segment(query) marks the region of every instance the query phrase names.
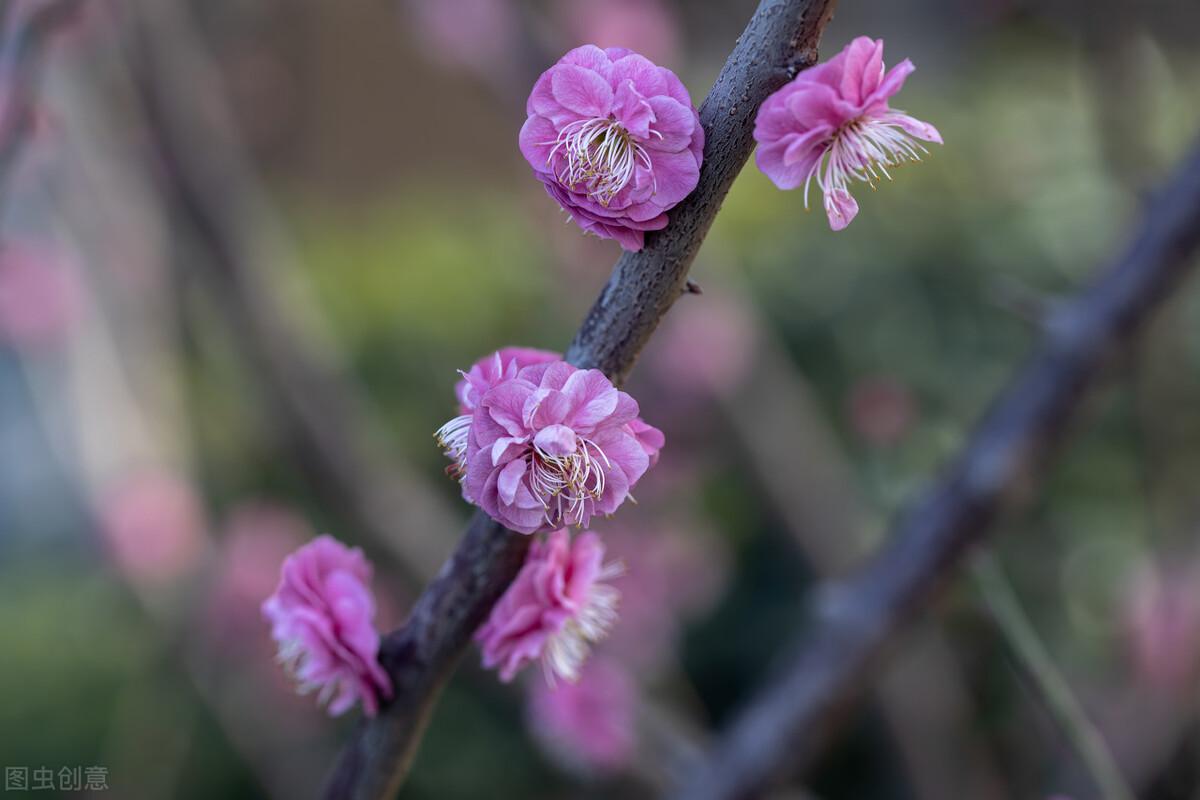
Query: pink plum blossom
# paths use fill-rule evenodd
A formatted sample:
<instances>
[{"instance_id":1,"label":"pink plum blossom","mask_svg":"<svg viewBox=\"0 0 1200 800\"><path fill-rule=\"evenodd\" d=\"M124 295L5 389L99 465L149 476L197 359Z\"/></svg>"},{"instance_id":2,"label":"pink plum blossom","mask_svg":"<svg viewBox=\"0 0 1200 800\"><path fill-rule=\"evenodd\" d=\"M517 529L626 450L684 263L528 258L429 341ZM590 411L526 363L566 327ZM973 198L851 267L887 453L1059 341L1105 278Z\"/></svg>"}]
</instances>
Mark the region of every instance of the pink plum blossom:
<instances>
[{"instance_id":1,"label":"pink plum blossom","mask_svg":"<svg viewBox=\"0 0 1200 800\"><path fill-rule=\"evenodd\" d=\"M499 668L501 681L510 682L527 663L540 659L548 682L553 683L556 676L569 681L576 680L591 645L605 636L615 620L619 592L605 582L621 573L620 564L604 563L605 548L595 533L582 533L573 540L564 528L549 533L544 541L535 541L518 576L494 607L487 622L480 628L475 637L481 646L485 668Z\"/></svg>"},{"instance_id":2,"label":"pink plum blossom","mask_svg":"<svg viewBox=\"0 0 1200 800\"><path fill-rule=\"evenodd\" d=\"M829 61L800 73L794 80L770 96L758 111L754 136L759 145L756 160L759 167L780 189L794 189L804 184L806 208L809 186L814 178L824 194L824 206L832 230L843 230L857 214L858 206L848 189L851 179L873 184L881 175L890 179L889 168L920 159L919 152L927 152L920 141L943 143L939 132L931 125L889 107L888 100L899 91L914 68L908 58L885 73L882 41L859 36Z\"/></svg>"},{"instance_id":3,"label":"pink plum blossom","mask_svg":"<svg viewBox=\"0 0 1200 800\"><path fill-rule=\"evenodd\" d=\"M140 582L164 585L181 578L197 565L204 553L206 533L203 509L190 484L180 476L168 471L150 471L133 474L110 487L99 501L97 510L101 532L117 566L128 578Z\"/></svg>"},{"instance_id":4,"label":"pink plum blossom","mask_svg":"<svg viewBox=\"0 0 1200 800\"><path fill-rule=\"evenodd\" d=\"M328 704L328 713L339 716L360 700L368 717L377 714L380 699L392 696L391 680L378 661L380 637L374 625L375 601L370 588L371 568L359 548L351 549L326 534L298 549L284 560L280 581L274 593L262 604L262 612L272 627L272 636L279 646L279 656L300 683L301 693L319 689L319 702Z\"/></svg>"},{"instance_id":5,"label":"pink plum blossom","mask_svg":"<svg viewBox=\"0 0 1200 800\"><path fill-rule=\"evenodd\" d=\"M632 397L617 389L599 370L580 370L560 360L526 366L491 386L477 398L468 429L462 494L502 525L525 534L571 525L587 527L594 514L611 515L625 500L663 446L662 432L638 420L638 405Z\"/></svg>"},{"instance_id":6,"label":"pink plum blossom","mask_svg":"<svg viewBox=\"0 0 1200 800\"><path fill-rule=\"evenodd\" d=\"M704 142L703 130L686 88L674 73L629 50L585 45L569 52L537 80L527 103L527 119L519 135L520 149L549 193L581 228L600 237L616 239L625 250L638 251L644 246L644 231L660 230L668 223L667 213L697 186Z\"/></svg>"},{"instance_id":7,"label":"pink plum blossom","mask_svg":"<svg viewBox=\"0 0 1200 800\"><path fill-rule=\"evenodd\" d=\"M539 742L553 755L567 765L588 772L610 772L623 769L633 757L637 741L636 730L637 686L631 675L620 664L598 656L588 661L575 683L550 685L542 681L532 682L527 709L530 726Z\"/></svg>"},{"instance_id":8,"label":"pink plum blossom","mask_svg":"<svg viewBox=\"0 0 1200 800\"><path fill-rule=\"evenodd\" d=\"M50 245L27 242L9 242L0 247L0 339L17 346L32 347L54 345L62 340L79 318L83 301L83 288L61 253Z\"/></svg>"}]
</instances>

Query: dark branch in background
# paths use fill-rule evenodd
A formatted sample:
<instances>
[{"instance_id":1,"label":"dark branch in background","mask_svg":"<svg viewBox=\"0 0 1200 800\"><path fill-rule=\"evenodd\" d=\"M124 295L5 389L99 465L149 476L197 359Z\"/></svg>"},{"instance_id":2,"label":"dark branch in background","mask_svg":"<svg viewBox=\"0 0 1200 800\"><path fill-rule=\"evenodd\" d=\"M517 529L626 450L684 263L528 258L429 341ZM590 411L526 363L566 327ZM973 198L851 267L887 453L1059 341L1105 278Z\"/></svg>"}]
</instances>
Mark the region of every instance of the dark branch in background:
<instances>
[{"instance_id":1,"label":"dark branch in background","mask_svg":"<svg viewBox=\"0 0 1200 800\"><path fill-rule=\"evenodd\" d=\"M176 275L182 282L198 281L214 299L213 306L228 327L229 339L247 361L275 416L270 419L309 476L316 493L387 550L415 585L433 576L446 551L429 532L451 531L461 522L409 468L382 448L385 435L368 401L328 349L297 321L281 298L280 283L295 283L286 273L296 268L228 117L220 81L178 3L167 0L145 0L139 5L131 47L134 77L146 110L149 136L159 160L164 198L204 251L202 258L182 263Z\"/></svg>"},{"instance_id":2,"label":"dark branch in background","mask_svg":"<svg viewBox=\"0 0 1200 800\"><path fill-rule=\"evenodd\" d=\"M35 99L47 49L56 33L66 25L80 8L81 0L49 0L38 4L10 3L0 23L0 84L4 89L3 103L0 107L0 190L4 186L16 164L23 141L30 129L35 110Z\"/></svg>"},{"instance_id":3,"label":"dark branch in background","mask_svg":"<svg viewBox=\"0 0 1200 800\"><path fill-rule=\"evenodd\" d=\"M1079 407L1084 391L1116 348L1126 343L1193 265L1200 242L1200 147L1196 148L1147 210L1140 230L1125 254L1073 299L1066 301L1047 319L1041 347L982 421L957 462L896 521L887 543L857 576L822 590L818 618L787 669L749 704L677 797L692 800L730 800L755 796L783 772L804 769L812 764L850 703L860 694L886 648L952 577L970 547L982 538L990 522L1039 477L1064 436L1070 415Z\"/></svg>"},{"instance_id":4,"label":"dark branch in background","mask_svg":"<svg viewBox=\"0 0 1200 800\"><path fill-rule=\"evenodd\" d=\"M566 354L575 366L601 369L618 384L627 376L644 344L685 287L688 270L731 184L751 153L754 114L763 100L801 69L816 62L819 36L832 14L834 0L763 0L727 61L699 114L706 133L705 158L696 191L672 211L670 224L663 231L648 236L644 251L624 254ZM438 694L488 611L516 574L529 543L529 537L512 534L478 513L456 553L418 600L406 626L386 637L380 657L396 685L396 698L376 719L363 721L340 759L326 791L329 798L378 798L391 796L402 783Z\"/></svg>"}]
</instances>

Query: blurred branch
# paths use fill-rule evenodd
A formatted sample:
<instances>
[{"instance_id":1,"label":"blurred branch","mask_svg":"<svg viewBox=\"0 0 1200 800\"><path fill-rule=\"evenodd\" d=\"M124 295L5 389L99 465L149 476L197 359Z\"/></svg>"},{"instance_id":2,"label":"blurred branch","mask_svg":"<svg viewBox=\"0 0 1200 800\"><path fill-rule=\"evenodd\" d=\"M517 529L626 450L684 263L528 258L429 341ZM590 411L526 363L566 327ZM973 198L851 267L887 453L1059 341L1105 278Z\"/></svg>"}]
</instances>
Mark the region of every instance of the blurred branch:
<instances>
[{"instance_id":1,"label":"blurred branch","mask_svg":"<svg viewBox=\"0 0 1200 800\"><path fill-rule=\"evenodd\" d=\"M1134 795L1121 773L1103 737L1091 722L1063 676L1059 671L1022 608L1013 588L996 558L989 552L981 552L972 565L978 588L993 618L1013 651L1022 670L1026 672L1053 715L1068 737L1093 778L1104 800L1134 800Z\"/></svg>"},{"instance_id":2,"label":"blurred branch","mask_svg":"<svg viewBox=\"0 0 1200 800\"><path fill-rule=\"evenodd\" d=\"M626 377L646 341L684 289L689 268L731 184L751 153L753 118L760 103L799 70L815 62L820 34L833 13L834 0L762 0L699 112L706 135L705 158L696 190L673 210L668 228L649 236L642 252L624 254L567 352L567 360L580 368L599 368L618 383ZM418 600L407 625L385 638L380 657L395 682L396 698L377 718L363 721L336 768L326 791L329 798L377 798L392 795L404 778L438 694L476 629L521 566L530 537L511 534L479 512L455 554Z\"/></svg>"},{"instance_id":3,"label":"blurred branch","mask_svg":"<svg viewBox=\"0 0 1200 800\"><path fill-rule=\"evenodd\" d=\"M0 42L0 86L4 87L0 100L0 189L4 185L15 166L22 144L34 117L35 103L45 52L54 36L80 8L82 0L47 0L41 3L12 3L7 6Z\"/></svg>"},{"instance_id":4,"label":"blurred branch","mask_svg":"<svg viewBox=\"0 0 1200 800\"><path fill-rule=\"evenodd\" d=\"M745 378L735 389L713 389L719 408L743 448L763 495L818 576L826 580L846 574L868 549L859 509L863 503L855 490L851 465L802 372L788 356L769 325L756 330L751 366ZM878 682L878 703L911 775L916 796L930 800L958 800L965 785L971 785L974 800L1000 797L1001 776L981 748L974 748L970 724L970 695L945 632L934 620L906 645L904 654ZM741 293L741 289L726 285L718 288L725 295Z\"/></svg>"},{"instance_id":5,"label":"blurred branch","mask_svg":"<svg viewBox=\"0 0 1200 800\"><path fill-rule=\"evenodd\" d=\"M1033 487L1065 434L1068 420L1078 408L1085 388L1096 377L1112 351L1127 341L1184 276L1200 243L1200 150L1194 150L1147 210L1139 232L1123 256L1047 320L1041 347L986 416L955 463L898 519L885 546L856 576L822 590L818 617L788 668L744 709L710 756L678 796L690 800L753 797L784 769L802 769L812 763L847 706L857 697L885 649L952 577L969 548L984 536L989 523L1025 490Z\"/></svg>"},{"instance_id":6,"label":"blurred branch","mask_svg":"<svg viewBox=\"0 0 1200 800\"><path fill-rule=\"evenodd\" d=\"M160 159L164 195L198 239L208 257L199 271L180 270L181 277L205 282L239 350L250 363L285 440L328 504L346 514L358 529L386 548L411 578L427 579L434 574L446 551L437 544L444 540L426 534L458 528L458 518L407 465L380 446L387 436L370 403L327 346L294 313L298 301L297 268L237 138L213 64L191 30L178 3L145 0L138 5L138 26L133 47L136 79L146 107L150 137Z\"/></svg>"}]
</instances>

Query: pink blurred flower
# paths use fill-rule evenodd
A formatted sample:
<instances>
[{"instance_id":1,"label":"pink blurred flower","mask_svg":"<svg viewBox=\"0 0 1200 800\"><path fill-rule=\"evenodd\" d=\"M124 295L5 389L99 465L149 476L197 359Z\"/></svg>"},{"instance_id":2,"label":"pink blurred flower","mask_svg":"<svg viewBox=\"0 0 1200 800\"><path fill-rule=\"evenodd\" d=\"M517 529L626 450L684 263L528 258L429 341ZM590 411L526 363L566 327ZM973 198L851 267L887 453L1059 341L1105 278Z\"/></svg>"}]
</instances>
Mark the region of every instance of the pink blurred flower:
<instances>
[{"instance_id":1,"label":"pink blurred flower","mask_svg":"<svg viewBox=\"0 0 1200 800\"><path fill-rule=\"evenodd\" d=\"M652 670L665 664L678 645L684 622L706 611L717 599L724 588L727 574L726 555L719 542L701 532L658 526L652 530L619 529L605 533L610 553L627 565L622 590L620 621L613 628L603 647L606 653L641 671Z\"/></svg>"},{"instance_id":2,"label":"pink blurred flower","mask_svg":"<svg viewBox=\"0 0 1200 800\"><path fill-rule=\"evenodd\" d=\"M592 533L579 534L573 541L565 528L550 533L545 540L534 543L518 576L493 609L489 618L475 635L482 648L484 668L499 668L501 680L508 682L528 663L541 658L547 682L553 683L556 676L572 681L576 680L591 644L604 637L615 620L619 592L605 582L621 573L620 565L603 563L605 549L598 536Z\"/></svg>"},{"instance_id":3,"label":"pink blurred flower","mask_svg":"<svg viewBox=\"0 0 1200 800\"><path fill-rule=\"evenodd\" d=\"M0 246L0 338L16 346L34 347L57 344L62 340L79 318L83 302L83 289L61 253L49 245L26 242L8 242Z\"/></svg>"},{"instance_id":4,"label":"pink blurred flower","mask_svg":"<svg viewBox=\"0 0 1200 800\"><path fill-rule=\"evenodd\" d=\"M537 80L527 103L528 118L519 135L520 149L550 194L583 229L600 237L616 239L625 250L638 251L644 246L644 232L666 227L668 212L697 186L704 141L703 131L687 90L675 74L626 49L585 45L569 52Z\"/></svg>"},{"instance_id":5,"label":"pink blurred flower","mask_svg":"<svg viewBox=\"0 0 1200 800\"><path fill-rule=\"evenodd\" d=\"M530 727L544 747L567 765L589 771L609 772L623 768L633 757L636 744L636 712L638 694L635 682L621 666L605 658L592 658L582 670L576 683L550 685L538 680L531 685L527 709Z\"/></svg>"},{"instance_id":6,"label":"pink blurred flower","mask_svg":"<svg viewBox=\"0 0 1200 800\"><path fill-rule=\"evenodd\" d=\"M133 581L166 584L180 578L196 565L203 553L205 538L204 513L190 484L177 475L164 472L148 472L127 478L108 490L98 503L100 530L119 569Z\"/></svg>"},{"instance_id":7,"label":"pink blurred flower","mask_svg":"<svg viewBox=\"0 0 1200 800\"><path fill-rule=\"evenodd\" d=\"M600 47L624 47L645 55L656 63L675 63L679 49L679 22L673 8L660 0L607 0L603 3L592 0L563 0L555 5L571 41L584 41L593 42Z\"/></svg>"},{"instance_id":8,"label":"pink blurred flower","mask_svg":"<svg viewBox=\"0 0 1200 800\"><path fill-rule=\"evenodd\" d=\"M847 186L852 179L872 184L882 176L890 178L887 168L920 159L918 151L927 152L917 139L942 144L942 137L933 126L890 108L887 100L899 91L914 67L907 58L886 74L882 58L883 41L859 36L827 62L804 71L765 101L758 112L754 136L759 145L756 158L758 166L780 189L794 189L804 183L806 208L809 184L815 178L824 195L824 205L832 230L842 230L852 221L859 209Z\"/></svg>"},{"instance_id":9,"label":"pink blurred flower","mask_svg":"<svg viewBox=\"0 0 1200 800\"><path fill-rule=\"evenodd\" d=\"M1148 564L1135 573L1125 600L1125 619L1127 639L1131 657L1137 672L1155 686L1177 690L1186 688L1195 677L1200 661L1200 578L1195 568L1168 570Z\"/></svg>"},{"instance_id":10,"label":"pink blurred flower","mask_svg":"<svg viewBox=\"0 0 1200 800\"><path fill-rule=\"evenodd\" d=\"M519 29L511 0L406 0L415 41L429 60L448 66L464 68L485 77L508 68L515 52L519 51L517 44Z\"/></svg>"},{"instance_id":11,"label":"pink blurred flower","mask_svg":"<svg viewBox=\"0 0 1200 800\"><path fill-rule=\"evenodd\" d=\"M756 335L752 311L728 292L716 291L678 303L668 318L650 354L654 361L656 375L661 377L664 385L699 393L728 392L737 387L746 377L755 357Z\"/></svg>"},{"instance_id":12,"label":"pink blurred flower","mask_svg":"<svg viewBox=\"0 0 1200 800\"><path fill-rule=\"evenodd\" d=\"M330 536L322 535L291 554L283 563L280 582L274 593L262 604L262 612L272 627L272 636L280 647L279 656L300 682L301 693L319 689L319 703L327 703L330 715L342 714L360 700L368 717L377 714L380 699L392 696L391 680L378 661L380 635L374 626L375 602L370 588L371 568L359 548L350 549Z\"/></svg>"},{"instance_id":13,"label":"pink blurred flower","mask_svg":"<svg viewBox=\"0 0 1200 800\"><path fill-rule=\"evenodd\" d=\"M247 610L257 608L273 591L278 581L279 565L313 535L308 523L287 507L266 502L250 502L239 506L229 515L221 542L222 549L213 594L213 622L225 629L248 623Z\"/></svg>"},{"instance_id":14,"label":"pink blurred flower","mask_svg":"<svg viewBox=\"0 0 1200 800\"><path fill-rule=\"evenodd\" d=\"M916 404L909 388L896 379L886 376L878 376L860 380L854 384L849 394L848 405L851 426L855 433L870 445L881 447L893 445L905 436L912 427L917 416Z\"/></svg>"},{"instance_id":15,"label":"pink blurred flower","mask_svg":"<svg viewBox=\"0 0 1200 800\"><path fill-rule=\"evenodd\" d=\"M513 378L522 367L561 359L561 354L539 349L519 347L505 347L477 361L455 386L455 394L459 403L459 416L452 418L434 434L438 444L454 463L447 471L460 476L465 474L466 465L465 461L472 415L480 399L493 385L505 379Z\"/></svg>"},{"instance_id":16,"label":"pink blurred flower","mask_svg":"<svg viewBox=\"0 0 1200 800\"><path fill-rule=\"evenodd\" d=\"M552 530L569 524L587 527L593 515L614 513L650 465L650 457L662 443L647 425L631 428L639 413L634 399L618 389L598 370L580 370L562 361L525 366L516 375L492 386L479 398L470 423L463 494L505 527L525 533Z\"/></svg>"}]
</instances>

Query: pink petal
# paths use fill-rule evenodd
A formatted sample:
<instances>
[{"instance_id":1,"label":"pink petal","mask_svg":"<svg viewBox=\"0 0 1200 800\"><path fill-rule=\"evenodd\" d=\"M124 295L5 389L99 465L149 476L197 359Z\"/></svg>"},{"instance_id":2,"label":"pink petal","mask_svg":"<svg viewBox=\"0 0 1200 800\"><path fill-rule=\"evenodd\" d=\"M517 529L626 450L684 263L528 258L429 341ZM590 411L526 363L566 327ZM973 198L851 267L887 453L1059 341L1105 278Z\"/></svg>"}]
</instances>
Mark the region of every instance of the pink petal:
<instances>
[{"instance_id":1,"label":"pink petal","mask_svg":"<svg viewBox=\"0 0 1200 800\"><path fill-rule=\"evenodd\" d=\"M563 393L571 400L572 408L570 423L577 431L588 431L615 410L618 400L618 392L606 376L598 370L580 370L570 376L563 388Z\"/></svg>"},{"instance_id":2,"label":"pink petal","mask_svg":"<svg viewBox=\"0 0 1200 800\"><path fill-rule=\"evenodd\" d=\"M534 439L534 445L543 452L551 456L558 457L568 456L577 450L577 438L573 430L565 425L552 425L538 432Z\"/></svg>"},{"instance_id":3,"label":"pink petal","mask_svg":"<svg viewBox=\"0 0 1200 800\"><path fill-rule=\"evenodd\" d=\"M846 47L841 80L841 94L848 102L858 105L862 105L879 84L883 71L883 63L882 58L883 40L872 40L868 37L858 37Z\"/></svg>"},{"instance_id":4,"label":"pink petal","mask_svg":"<svg viewBox=\"0 0 1200 800\"><path fill-rule=\"evenodd\" d=\"M550 173L549 158L558 134L553 124L543 116L530 116L522 127L519 136L519 146L522 153L530 165L537 173Z\"/></svg>"},{"instance_id":5,"label":"pink petal","mask_svg":"<svg viewBox=\"0 0 1200 800\"><path fill-rule=\"evenodd\" d=\"M644 143L647 148L664 151L679 151L689 147L696 125L696 118L691 108L665 96L652 97L648 102L653 110L655 121L651 127L658 135L650 135Z\"/></svg>"},{"instance_id":6,"label":"pink petal","mask_svg":"<svg viewBox=\"0 0 1200 800\"><path fill-rule=\"evenodd\" d=\"M835 231L843 230L854 218L858 212L858 205L854 198L846 190L836 189L826 197L825 206L831 229Z\"/></svg>"},{"instance_id":7,"label":"pink petal","mask_svg":"<svg viewBox=\"0 0 1200 800\"><path fill-rule=\"evenodd\" d=\"M607 81L597 73L589 69L571 64L563 64L554 68L551 78L551 86L554 97L562 106L585 117L607 117L613 104L613 92Z\"/></svg>"},{"instance_id":8,"label":"pink petal","mask_svg":"<svg viewBox=\"0 0 1200 800\"><path fill-rule=\"evenodd\" d=\"M502 502L509 505L513 504L517 490L526 472L526 465L524 459L517 459L510 462L500 473L497 480L497 489Z\"/></svg>"},{"instance_id":9,"label":"pink petal","mask_svg":"<svg viewBox=\"0 0 1200 800\"><path fill-rule=\"evenodd\" d=\"M649 136L650 126L655 120L655 112L651 105L643 95L638 92L631 80L626 80L619 83L615 98L615 115L617 120L630 134L639 139L645 139Z\"/></svg>"}]
</instances>

